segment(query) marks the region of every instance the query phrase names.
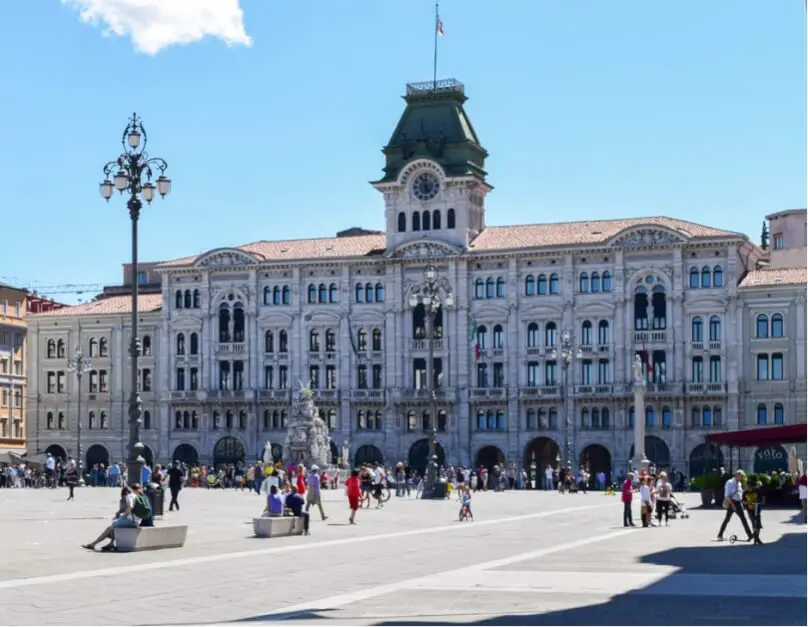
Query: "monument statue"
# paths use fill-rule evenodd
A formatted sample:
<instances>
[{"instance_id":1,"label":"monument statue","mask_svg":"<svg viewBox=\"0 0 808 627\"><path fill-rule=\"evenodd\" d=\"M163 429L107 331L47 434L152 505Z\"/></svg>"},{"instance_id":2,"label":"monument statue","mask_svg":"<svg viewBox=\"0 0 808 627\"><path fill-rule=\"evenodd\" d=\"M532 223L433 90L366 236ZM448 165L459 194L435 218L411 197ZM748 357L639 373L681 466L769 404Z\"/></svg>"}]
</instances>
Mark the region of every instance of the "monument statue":
<instances>
[{"instance_id":1,"label":"monument statue","mask_svg":"<svg viewBox=\"0 0 808 627\"><path fill-rule=\"evenodd\" d=\"M328 467L331 455L329 430L324 421L319 417L319 413L314 403L314 396L310 383L301 382L297 397L292 403L291 414L287 429L287 435L284 450L284 461L298 464L302 464L308 468L315 464L324 469Z\"/></svg>"},{"instance_id":2,"label":"monument statue","mask_svg":"<svg viewBox=\"0 0 808 627\"><path fill-rule=\"evenodd\" d=\"M266 441L263 454L263 462L265 466L268 465L273 464L274 458L272 451L272 445L270 441Z\"/></svg>"},{"instance_id":3,"label":"monument statue","mask_svg":"<svg viewBox=\"0 0 808 627\"><path fill-rule=\"evenodd\" d=\"M634 382L634 386L642 386L645 384L644 369L644 365L640 356L635 354L635 359L633 364Z\"/></svg>"}]
</instances>

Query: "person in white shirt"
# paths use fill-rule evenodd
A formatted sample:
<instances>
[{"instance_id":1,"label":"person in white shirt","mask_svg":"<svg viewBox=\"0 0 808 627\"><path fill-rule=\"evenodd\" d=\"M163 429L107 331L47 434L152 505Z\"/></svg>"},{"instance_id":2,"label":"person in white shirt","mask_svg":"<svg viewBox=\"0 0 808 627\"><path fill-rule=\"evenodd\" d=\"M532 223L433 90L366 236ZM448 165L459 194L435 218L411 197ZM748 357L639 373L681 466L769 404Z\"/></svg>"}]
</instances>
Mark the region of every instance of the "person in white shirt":
<instances>
[{"instance_id":1,"label":"person in white shirt","mask_svg":"<svg viewBox=\"0 0 808 627\"><path fill-rule=\"evenodd\" d=\"M671 504L673 492L673 488L666 473L662 471L659 476L656 487L656 517L659 524L661 524L664 515L665 525L669 525L669 512Z\"/></svg>"},{"instance_id":2,"label":"person in white shirt","mask_svg":"<svg viewBox=\"0 0 808 627\"><path fill-rule=\"evenodd\" d=\"M641 515L642 527L649 527L651 516L651 494L649 484L649 477L643 476L640 480L640 493Z\"/></svg>"},{"instance_id":3,"label":"person in white shirt","mask_svg":"<svg viewBox=\"0 0 808 627\"><path fill-rule=\"evenodd\" d=\"M733 514L738 516L749 540L753 539L753 534L745 517L742 502L744 475L743 471L737 470L733 478L731 478L726 482L724 490L724 501L723 505L726 511L725 517L720 527L717 538L719 541L723 541L723 536L729 522Z\"/></svg>"},{"instance_id":4,"label":"person in white shirt","mask_svg":"<svg viewBox=\"0 0 808 627\"><path fill-rule=\"evenodd\" d=\"M544 490L553 490L553 480L554 472L552 467L548 464L544 471L545 476L544 479Z\"/></svg>"}]
</instances>

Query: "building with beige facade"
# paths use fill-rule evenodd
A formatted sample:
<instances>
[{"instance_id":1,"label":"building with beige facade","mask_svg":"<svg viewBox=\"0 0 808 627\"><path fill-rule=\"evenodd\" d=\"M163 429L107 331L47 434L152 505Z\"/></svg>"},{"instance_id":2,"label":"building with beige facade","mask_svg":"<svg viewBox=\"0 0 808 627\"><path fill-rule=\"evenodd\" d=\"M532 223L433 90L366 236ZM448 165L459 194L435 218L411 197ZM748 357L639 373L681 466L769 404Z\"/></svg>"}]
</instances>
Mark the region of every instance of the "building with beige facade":
<instances>
[{"instance_id":1,"label":"building with beige facade","mask_svg":"<svg viewBox=\"0 0 808 627\"><path fill-rule=\"evenodd\" d=\"M706 434L749 425L748 367L752 348L745 335L752 326L745 282L768 254L743 234L668 217L620 218L573 223L486 226L486 197L493 190L485 170L486 153L466 113L464 87L456 81L407 85L406 107L386 147L383 176L372 184L382 197L385 231L352 229L329 238L255 242L157 264L161 293L141 297L143 436L150 458L222 463L259 458L267 441L282 445L291 396L301 383L311 382L322 415L331 430L334 456L347 441L354 461L403 460L420 469L426 461L428 432L437 428L441 456L447 463L513 463L528 468L568 460L610 473L625 468L633 452L632 362L637 353L649 364L646 406L646 454L657 466L696 470L721 461L702 446ZM87 463L125 457L127 381L128 297L111 295L96 302L34 316L30 329L33 363L30 374L37 401L32 410L37 450L69 451L75 443L75 382L66 372L66 358L79 342L95 365L81 390ZM438 311L434 340L435 402L426 394L428 343L423 305L411 308L409 295L432 263L454 292L454 304ZM797 345L796 307L788 316L790 353L805 355L805 344ZM783 407L782 421L806 420L795 391L793 403Z\"/></svg>"},{"instance_id":2,"label":"building with beige facade","mask_svg":"<svg viewBox=\"0 0 808 627\"><path fill-rule=\"evenodd\" d=\"M27 291L4 283L0 283L0 453L11 452L21 454L26 453L27 424L26 426L27 404L27 345L26 303Z\"/></svg>"}]
</instances>

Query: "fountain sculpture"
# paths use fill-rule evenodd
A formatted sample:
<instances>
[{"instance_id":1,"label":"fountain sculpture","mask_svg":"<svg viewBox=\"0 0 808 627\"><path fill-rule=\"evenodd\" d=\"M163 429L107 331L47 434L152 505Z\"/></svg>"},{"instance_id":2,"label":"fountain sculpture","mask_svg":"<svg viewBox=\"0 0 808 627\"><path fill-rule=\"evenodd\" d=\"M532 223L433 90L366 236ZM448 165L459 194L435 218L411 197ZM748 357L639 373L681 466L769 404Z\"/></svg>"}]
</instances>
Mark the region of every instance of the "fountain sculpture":
<instances>
[{"instance_id":1,"label":"fountain sculpture","mask_svg":"<svg viewBox=\"0 0 808 627\"><path fill-rule=\"evenodd\" d=\"M330 438L327 425L320 417L314 402L314 395L310 385L300 381L300 387L297 398L292 403L291 414L287 429L287 435L284 448L284 461L288 463L302 464L308 468L315 464L322 469L328 468L331 457Z\"/></svg>"}]
</instances>

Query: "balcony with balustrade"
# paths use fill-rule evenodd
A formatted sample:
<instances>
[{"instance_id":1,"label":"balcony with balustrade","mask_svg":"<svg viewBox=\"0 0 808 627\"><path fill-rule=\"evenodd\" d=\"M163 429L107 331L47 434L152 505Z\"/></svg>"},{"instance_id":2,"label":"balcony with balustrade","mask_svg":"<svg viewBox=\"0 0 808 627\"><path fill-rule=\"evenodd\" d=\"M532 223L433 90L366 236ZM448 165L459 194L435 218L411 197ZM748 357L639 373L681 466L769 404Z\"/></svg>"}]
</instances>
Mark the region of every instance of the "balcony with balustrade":
<instances>
[{"instance_id":1,"label":"balcony with balustrade","mask_svg":"<svg viewBox=\"0 0 808 627\"><path fill-rule=\"evenodd\" d=\"M543 386L530 386L519 388L519 400L525 400L558 399L561 395L561 385L547 385Z\"/></svg>"},{"instance_id":2,"label":"balcony with balustrade","mask_svg":"<svg viewBox=\"0 0 808 627\"><path fill-rule=\"evenodd\" d=\"M385 390L381 389L353 389L348 392L350 400L353 402L377 404L384 404L385 400Z\"/></svg>"},{"instance_id":3,"label":"balcony with balustrade","mask_svg":"<svg viewBox=\"0 0 808 627\"><path fill-rule=\"evenodd\" d=\"M423 388L402 388L394 391L394 401L409 404L424 404L429 403L431 399L430 390ZM441 403L457 403L457 390L454 388L447 388L439 387L434 390L434 397L436 402Z\"/></svg>"},{"instance_id":4,"label":"balcony with balustrade","mask_svg":"<svg viewBox=\"0 0 808 627\"><path fill-rule=\"evenodd\" d=\"M242 342L237 343L231 342L223 343L215 343L214 352L219 355L239 355L247 352L246 343Z\"/></svg>"},{"instance_id":5,"label":"balcony with balustrade","mask_svg":"<svg viewBox=\"0 0 808 627\"><path fill-rule=\"evenodd\" d=\"M508 398L508 389L504 387L479 387L475 388L471 388L469 392L469 397L470 401L475 402L487 401L490 402L507 402Z\"/></svg>"}]
</instances>

